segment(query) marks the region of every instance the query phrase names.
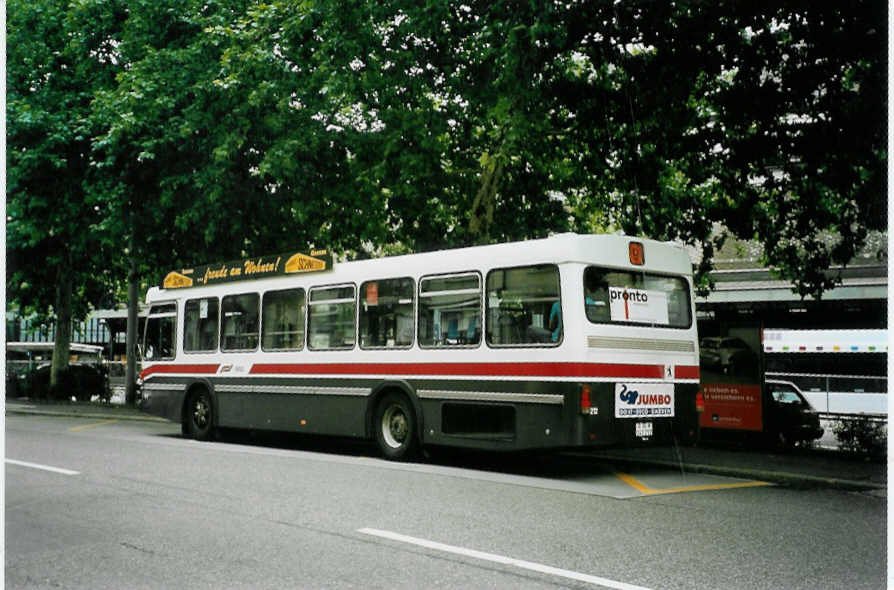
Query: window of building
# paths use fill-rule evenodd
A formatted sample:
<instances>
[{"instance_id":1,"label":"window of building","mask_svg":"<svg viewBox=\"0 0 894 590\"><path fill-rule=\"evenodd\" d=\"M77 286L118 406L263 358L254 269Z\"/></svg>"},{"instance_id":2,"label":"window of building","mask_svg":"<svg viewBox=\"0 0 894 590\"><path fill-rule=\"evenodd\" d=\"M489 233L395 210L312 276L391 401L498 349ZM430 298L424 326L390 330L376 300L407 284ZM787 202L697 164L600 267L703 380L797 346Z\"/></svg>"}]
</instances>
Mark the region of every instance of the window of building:
<instances>
[{"instance_id":1,"label":"window of building","mask_svg":"<svg viewBox=\"0 0 894 590\"><path fill-rule=\"evenodd\" d=\"M142 354L143 360L169 360L175 357L176 346L175 342L176 334L176 319L177 311L176 304L153 305L150 309L146 324Z\"/></svg>"},{"instance_id":2,"label":"window of building","mask_svg":"<svg viewBox=\"0 0 894 590\"><path fill-rule=\"evenodd\" d=\"M558 267L552 264L493 270L487 276L487 341L490 346L558 345L562 339L563 330Z\"/></svg>"},{"instance_id":3,"label":"window of building","mask_svg":"<svg viewBox=\"0 0 894 590\"><path fill-rule=\"evenodd\" d=\"M227 351L252 351L257 349L259 338L259 295L255 293L225 296L222 302L222 324L221 328L222 350Z\"/></svg>"},{"instance_id":4,"label":"window of building","mask_svg":"<svg viewBox=\"0 0 894 590\"><path fill-rule=\"evenodd\" d=\"M189 300L185 303L184 317L184 351L189 352L204 352L215 351L218 346L218 301L215 297Z\"/></svg>"},{"instance_id":5,"label":"window of building","mask_svg":"<svg viewBox=\"0 0 894 590\"><path fill-rule=\"evenodd\" d=\"M356 315L355 285L340 286L312 289L309 296L308 311L308 347L313 350L345 350L354 348L355 339Z\"/></svg>"},{"instance_id":6,"label":"window of building","mask_svg":"<svg viewBox=\"0 0 894 590\"><path fill-rule=\"evenodd\" d=\"M359 323L360 343L361 348L390 348L411 347L414 336L414 281L409 278L369 281L361 284L360 291Z\"/></svg>"},{"instance_id":7,"label":"window of building","mask_svg":"<svg viewBox=\"0 0 894 590\"><path fill-rule=\"evenodd\" d=\"M262 349L266 351L293 350L303 349L305 312L305 293L303 289L292 289L265 293L263 299Z\"/></svg>"},{"instance_id":8,"label":"window of building","mask_svg":"<svg viewBox=\"0 0 894 590\"><path fill-rule=\"evenodd\" d=\"M426 347L478 346L481 340L481 278L477 273L424 278L420 282L419 309L419 346Z\"/></svg>"}]
</instances>

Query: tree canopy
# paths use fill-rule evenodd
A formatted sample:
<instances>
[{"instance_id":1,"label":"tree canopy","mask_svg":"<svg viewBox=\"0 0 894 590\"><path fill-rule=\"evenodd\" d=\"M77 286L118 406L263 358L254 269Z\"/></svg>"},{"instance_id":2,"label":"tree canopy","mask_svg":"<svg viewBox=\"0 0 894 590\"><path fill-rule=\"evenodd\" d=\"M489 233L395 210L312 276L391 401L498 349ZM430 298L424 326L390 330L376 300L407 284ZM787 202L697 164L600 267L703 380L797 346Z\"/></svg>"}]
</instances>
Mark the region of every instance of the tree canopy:
<instances>
[{"instance_id":1,"label":"tree canopy","mask_svg":"<svg viewBox=\"0 0 894 590\"><path fill-rule=\"evenodd\" d=\"M762 242L767 263L793 282L801 294L819 295L836 281L824 273L832 264L846 264L864 242L867 230L886 228L885 163L885 3L746 5L736 3L486 2L435 2L417 7L386 1L374 3L274 2L254 7L231 25L212 31L226 44L220 86L249 92L252 105L262 105L261 129L246 127L233 145L248 145L260 155L259 175L289 191L305 194L302 183L311 181L322 215L346 212L326 190L350 190L356 209L366 211L373 243L402 242L412 249L537 236L551 231L613 229L698 245L704 250L702 272L709 269L714 249L729 235ZM301 152L308 144L331 167L320 180L311 175L325 168Z\"/></svg>"},{"instance_id":2,"label":"tree canopy","mask_svg":"<svg viewBox=\"0 0 894 590\"><path fill-rule=\"evenodd\" d=\"M103 212L92 199L88 179L91 166L92 138L97 131L91 117L91 104L96 91L114 86L115 70L108 61L108 52L123 15L112 2L98 11L96 3L84 2L71 6L61 3L12 1L8 4L7 79L7 243L7 297L25 311L45 317L52 312L57 324L51 384L55 385L69 357L69 343L72 315L84 315L90 302L108 301L117 281L115 261L100 228L104 225Z\"/></svg>"},{"instance_id":3,"label":"tree canopy","mask_svg":"<svg viewBox=\"0 0 894 590\"><path fill-rule=\"evenodd\" d=\"M826 269L850 261L870 230L887 228L885 183L887 4L878 0L846 3L634 2L466 2L435 0L417 6L395 1L273 0L269 2L172 0L130 2L11 0L8 4L8 239L10 300L30 309L60 308L54 292L63 271L70 276L75 311L98 302L135 256L141 277L154 279L170 266L323 245L358 256L534 237L562 231L620 231L695 245L703 250L702 274L727 235L761 241L767 263L804 295L818 296L836 283Z\"/></svg>"}]
</instances>

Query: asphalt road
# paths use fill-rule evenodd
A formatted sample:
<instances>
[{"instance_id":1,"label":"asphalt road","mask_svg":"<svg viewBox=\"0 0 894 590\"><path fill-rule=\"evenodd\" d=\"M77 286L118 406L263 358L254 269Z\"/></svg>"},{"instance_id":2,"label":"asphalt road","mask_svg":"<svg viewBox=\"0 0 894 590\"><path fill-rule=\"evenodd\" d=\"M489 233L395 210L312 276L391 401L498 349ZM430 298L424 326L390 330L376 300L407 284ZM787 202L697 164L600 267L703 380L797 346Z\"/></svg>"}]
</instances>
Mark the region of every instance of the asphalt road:
<instances>
[{"instance_id":1,"label":"asphalt road","mask_svg":"<svg viewBox=\"0 0 894 590\"><path fill-rule=\"evenodd\" d=\"M883 497L825 489L797 490L746 481L654 471L619 473L615 466L579 459L451 455L413 464L393 464L377 459L371 446L321 439L237 437L229 442L199 443L182 439L174 424L8 415L6 419L6 536L5 579L7 588L247 588L686 588L885 588L886 506Z\"/></svg>"}]
</instances>

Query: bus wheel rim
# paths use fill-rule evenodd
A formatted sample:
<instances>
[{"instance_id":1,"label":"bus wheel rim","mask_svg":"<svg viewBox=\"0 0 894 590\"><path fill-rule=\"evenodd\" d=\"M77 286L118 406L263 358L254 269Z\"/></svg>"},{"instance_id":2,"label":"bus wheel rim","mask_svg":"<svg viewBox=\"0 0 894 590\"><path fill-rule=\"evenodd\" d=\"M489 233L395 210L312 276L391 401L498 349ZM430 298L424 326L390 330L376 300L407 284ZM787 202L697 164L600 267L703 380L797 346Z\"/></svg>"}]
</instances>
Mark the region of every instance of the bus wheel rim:
<instances>
[{"instance_id":1,"label":"bus wheel rim","mask_svg":"<svg viewBox=\"0 0 894 590\"><path fill-rule=\"evenodd\" d=\"M407 417L403 410L398 405L394 404L388 407L382 416L381 431L384 439L387 445L392 448L399 448L405 444L409 430L409 426Z\"/></svg>"},{"instance_id":2,"label":"bus wheel rim","mask_svg":"<svg viewBox=\"0 0 894 590\"><path fill-rule=\"evenodd\" d=\"M204 397L200 396L196 400L194 405L193 418L194 423L198 428L202 429L207 425L208 419L208 407Z\"/></svg>"}]
</instances>

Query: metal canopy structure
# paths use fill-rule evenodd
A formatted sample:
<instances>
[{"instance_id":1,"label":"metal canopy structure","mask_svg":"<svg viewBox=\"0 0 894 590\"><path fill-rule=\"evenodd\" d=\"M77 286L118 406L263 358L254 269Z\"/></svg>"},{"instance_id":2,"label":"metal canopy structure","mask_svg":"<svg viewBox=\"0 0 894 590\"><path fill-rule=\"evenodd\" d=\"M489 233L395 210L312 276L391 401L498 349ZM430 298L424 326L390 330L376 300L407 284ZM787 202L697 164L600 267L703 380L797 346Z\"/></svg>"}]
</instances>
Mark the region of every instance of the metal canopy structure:
<instances>
[{"instance_id":1,"label":"metal canopy structure","mask_svg":"<svg viewBox=\"0 0 894 590\"><path fill-rule=\"evenodd\" d=\"M772 302L801 302L802 298L793 290L790 282L773 277L769 269L754 268L730 269L714 271L711 275L717 287L707 297L699 298L698 303L707 305L729 303ZM822 299L828 301L863 300L887 300L888 292L887 266L880 264L847 267L832 269L830 273L841 276L842 284L824 292Z\"/></svg>"}]
</instances>

